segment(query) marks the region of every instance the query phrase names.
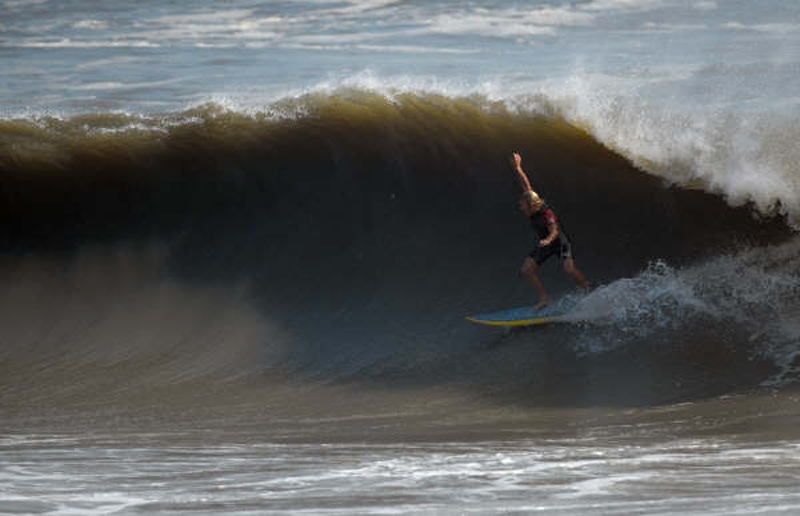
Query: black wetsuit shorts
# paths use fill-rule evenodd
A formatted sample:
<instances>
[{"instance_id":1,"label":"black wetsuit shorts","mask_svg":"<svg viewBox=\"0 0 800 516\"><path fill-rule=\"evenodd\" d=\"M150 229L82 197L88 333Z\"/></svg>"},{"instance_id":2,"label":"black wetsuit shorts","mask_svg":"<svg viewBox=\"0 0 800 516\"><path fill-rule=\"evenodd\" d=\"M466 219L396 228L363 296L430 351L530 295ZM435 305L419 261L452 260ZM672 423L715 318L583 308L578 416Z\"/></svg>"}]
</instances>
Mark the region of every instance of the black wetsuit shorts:
<instances>
[{"instance_id":1,"label":"black wetsuit shorts","mask_svg":"<svg viewBox=\"0 0 800 516\"><path fill-rule=\"evenodd\" d=\"M530 257L534 259L537 265L541 265L553 255L558 255L562 262L573 257L571 244L566 236L562 234L547 246L539 246L530 253Z\"/></svg>"}]
</instances>

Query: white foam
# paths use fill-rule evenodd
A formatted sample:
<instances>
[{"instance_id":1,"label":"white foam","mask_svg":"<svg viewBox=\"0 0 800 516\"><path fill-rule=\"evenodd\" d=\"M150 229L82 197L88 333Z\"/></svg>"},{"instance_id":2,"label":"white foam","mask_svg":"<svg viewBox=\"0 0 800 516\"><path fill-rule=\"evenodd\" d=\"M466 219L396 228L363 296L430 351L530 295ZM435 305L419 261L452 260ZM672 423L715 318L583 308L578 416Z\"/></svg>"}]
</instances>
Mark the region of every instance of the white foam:
<instances>
[{"instance_id":1,"label":"white foam","mask_svg":"<svg viewBox=\"0 0 800 516\"><path fill-rule=\"evenodd\" d=\"M85 20L82 20L73 24L73 27L77 29L96 30L105 30L109 28L109 23L104 20L89 19Z\"/></svg>"},{"instance_id":2,"label":"white foam","mask_svg":"<svg viewBox=\"0 0 800 516\"><path fill-rule=\"evenodd\" d=\"M543 8L525 10L521 9L476 9L471 12L450 13L438 15L429 19L425 31L428 32L450 34L479 35L493 37L507 37L546 35L554 35L558 26L581 26L590 25L594 20L594 14L566 7L545 7Z\"/></svg>"},{"instance_id":3,"label":"white foam","mask_svg":"<svg viewBox=\"0 0 800 516\"><path fill-rule=\"evenodd\" d=\"M662 261L652 263L644 272L635 277L620 279L610 284L602 286L580 301L579 305L569 316L576 321L588 321L602 325L611 325L623 331L630 331L646 335L679 323L678 318L690 314L703 314L718 318L721 314L718 309L698 295L691 280Z\"/></svg>"},{"instance_id":4,"label":"white foam","mask_svg":"<svg viewBox=\"0 0 800 516\"><path fill-rule=\"evenodd\" d=\"M66 89L77 91L91 91L106 90L129 89L150 88L179 83L185 80L181 77L175 77L173 78L155 81L132 83L126 83L114 81L86 83L77 85L64 87Z\"/></svg>"},{"instance_id":5,"label":"white foam","mask_svg":"<svg viewBox=\"0 0 800 516\"><path fill-rule=\"evenodd\" d=\"M45 3L49 0L7 0L3 5L4 8L9 9L17 9L36 5L40 5Z\"/></svg>"},{"instance_id":6,"label":"white foam","mask_svg":"<svg viewBox=\"0 0 800 516\"><path fill-rule=\"evenodd\" d=\"M794 23L775 23L753 24L744 24L740 22L728 22L723 25L724 28L739 30L746 30L782 34L796 32L800 31L800 24Z\"/></svg>"},{"instance_id":7,"label":"white foam","mask_svg":"<svg viewBox=\"0 0 800 516\"><path fill-rule=\"evenodd\" d=\"M383 45L375 44L351 44L347 45L331 44L316 44L305 42L297 45L285 45L286 48L294 48L308 50L331 51L350 51L355 50L382 53L405 54L442 54L463 55L476 54L481 51L478 49L467 49L440 47L432 47L409 45L399 45L387 44ZM265 48L269 45L257 43L246 43L247 48Z\"/></svg>"},{"instance_id":8,"label":"white foam","mask_svg":"<svg viewBox=\"0 0 800 516\"><path fill-rule=\"evenodd\" d=\"M682 24L655 22L646 22L643 26L644 29L651 31L677 32L690 31L695 31L708 30L708 25L702 23Z\"/></svg>"},{"instance_id":9,"label":"white foam","mask_svg":"<svg viewBox=\"0 0 800 516\"><path fill-rule=\"evenodd\" d=\"M12 47L23 48L157 48L162 45L151 41L141 40L77 40L70 38L63 38L58 40L48 40L28 39L13 43Z\"/></svg>"},{"instance_id":10,"label":"white foam","mask_svg":"<svg viewBox=\"0 0 800 516\"><path fill-rule=\"evenodd\" d=\"M769 214L777 209L788 216L791 223L800 226L800 148L795 143L800 137L800 120L796 115L769 110L760 112L730 111L727 103L702 109L698 105L687 111L678 109L674 106L658 105L638 94L642 84L639 80L629 82L597 75L578 73L569 79L541 87L542 91L553 100L567 118L587 130L601 142L631 159L634 164L678 184L697 182L709 191L722 194L733 206L752 202L761 213Z\"/></svg>"},{"instance_id":11,"label":"white foam","mask_svg":"<svg viewBox=\"0 0 800 516\"><path fill-rule=\"evenodd\" d=\"M662 5L660 0L594 0L584 4L547 5L533 8L480 8L438 14L431 16L426 13L418 13L419 22L425 28L415 31L422 33L430 32L437 33L508 38L531 36L551 36L556 34L558 27L584 27L596 24L597 18L611 11L622 12L633 11L638 12L652 10Z\"/></svg>"},{"instance_id":12,"label":"white foam","mask_svg":"<svg viewBox=\"0 0 800 516\"><path fill-rule=\"evenodd\" d=\"M358 15L374 11L378 11L385 16L387 7L393 7L400 3L398 0L348 0L344 2L345 6L341 6L339 2L334 2L335 7L326 9L322 12L323 14Z\"/></svg>"},{"instance_id":13,"label":"white foam","mask_svg":"<svg viewBox=\"0 0 800 516\"><path fill-rule=\"evenodd\" d=\"M182 25L201 26L205 24L216 25L228 23L231 21L239 21L251 19L253 16L253 10L245 9L222 9L220 10L211 10L196 12L160 16L147 20L147 23L159 23L167 25Z\"/></svg>"},{"instance_id":14,"label":"white foam","mask_svg":"<svg viewBox=\"0 0 800 516\"><path fill-rule=\"evenodd\" d=\"M581 6L582 9L593 11L607 11L611 10L622 11L640 11L651 10L664 6L663 0L592 0L586 4Z\"/></svg>"},{"instance_id":15,"label":"white foam","mask_svg":"<svg viewBox=\"0 0 800 516\"><path fill-rule=\"evenodd\" d=\"M549 512L623 514L640 513L685 513L688 507L714 515L758 510L789 511L800 504L800 498L790 486L798 460L796 443L751 444L717 438L669 439L664 442L619 439L630 429L616 426L600 428L582 425L582 435L597 430L613 433L613 439L588 437L537 440L370 444L273 444L247 435L247 444L227 444L215 436L185 433L87 436L80 442L41 446L31 443L10 453L6 465L9 473L0 487L3 499L34 507L41 503L59 514L191 510L198 512L217 511L221 506L280 514L331 514L464 513ZM198 445L175 445L176 439L192 437Z\"/></svg>"},{"instance_id":16,"label":"white foam","mask_svg":"<svg viewBox=\"0 0 800 516\"><path fill-rule=\"evenodd\" d=\"M693 9L700 11L708 11L717 10L718 6L715 0L702 0L693 4Z\"/></svg>"},{"instance_id":17,"label":"white foam","mask_svg":"<svg viewBox=\"0 0 800 516\"><path fill-rule=\"evenodd\" d=\"M731 322L750 330L749 340L761 356L773 362L780 370L765 381L765 385L778 385L799 379L800 371L796 359L800 354L800 275L800 236L783 245L745 250L736 254L719 256L707 262L677 270L663 262L657 262L635 277L622 279L600 287L580 301L569 317L574 321L611 329L616 336L632 335L638 339L657 335L665 329L676 329L702 321ZM595 340L588 334L578 347L581 353L603 353L623 342L606 339Z\"/></svg>"}]
</instances>

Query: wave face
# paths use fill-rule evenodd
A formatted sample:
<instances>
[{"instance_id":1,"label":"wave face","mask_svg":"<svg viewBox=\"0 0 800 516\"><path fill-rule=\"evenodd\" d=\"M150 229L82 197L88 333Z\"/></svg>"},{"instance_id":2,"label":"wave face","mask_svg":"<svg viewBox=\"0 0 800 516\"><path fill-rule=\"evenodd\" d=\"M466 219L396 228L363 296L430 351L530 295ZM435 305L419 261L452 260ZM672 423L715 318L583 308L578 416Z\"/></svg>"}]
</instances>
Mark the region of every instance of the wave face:
<instances>
[{"instance_id":1,"label":"wave face","mask_svg":"<svg viewBox=\"0 0 800 516\"><path fill-rule=\"evenodd\" d=\"M268 402L290 407L297 383L432 387L453 384L478 397L494 396L517 404L644 404L720 395L765 384L786 385L796 380L798 245L784 219L761 216L749 206L732 207L717 195L671 186L658 175L645 173L552 109L520 110L482 98L401 93L391 98L358 88L279 101L260 113L241 113L211 104L174 114L150 116L108 113L59 118L14 119L0 122L0 160L3 264L1 393L3 404L22 412L44 405L151 405L229 399L227 388L264 405L264 384L272 385ZM464 315L531 303L534 294L516 275L533 242L528 224L515 207L519 189L505 159L513 149L521 152L535 187L556 210L573 241L578 264L600 288L581 300L575 324L500 335L464 323ZM544 266L544 280L554 295L573 295L573 288L555 263ZM516 375L521 363L541 374Z\"/></svg>"}]
</instances>

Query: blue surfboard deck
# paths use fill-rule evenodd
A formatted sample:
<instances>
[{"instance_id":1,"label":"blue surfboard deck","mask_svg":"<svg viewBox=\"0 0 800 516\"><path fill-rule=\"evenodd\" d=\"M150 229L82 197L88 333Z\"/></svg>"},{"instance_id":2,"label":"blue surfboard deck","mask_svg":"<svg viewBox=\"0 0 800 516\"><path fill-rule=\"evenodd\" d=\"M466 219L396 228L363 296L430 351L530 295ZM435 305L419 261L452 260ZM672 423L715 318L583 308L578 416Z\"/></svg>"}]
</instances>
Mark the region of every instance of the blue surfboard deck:
<instances>
[{"instance_id":1,"label":"blue surfboard deck","mask_svg":"<svg viewBox=\"0 0 800 516\"><path fill-rule=\"evenodd\" d=\"M529 326L563 322L569 322L565 317L576 304L574 300L562 299L548 306L534 312L533 306L522 307L491 313L470 316L466 319L474 323L492 326L511 327Z\"/></svg>"}]
</instances>

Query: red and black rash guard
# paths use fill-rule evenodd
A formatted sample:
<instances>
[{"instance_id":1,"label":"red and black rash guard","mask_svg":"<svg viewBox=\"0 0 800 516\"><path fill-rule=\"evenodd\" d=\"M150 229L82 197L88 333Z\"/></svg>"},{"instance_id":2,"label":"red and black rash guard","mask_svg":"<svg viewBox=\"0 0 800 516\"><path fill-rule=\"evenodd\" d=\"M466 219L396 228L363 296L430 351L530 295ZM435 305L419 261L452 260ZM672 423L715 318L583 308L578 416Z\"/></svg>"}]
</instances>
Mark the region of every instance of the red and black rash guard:
<instances>
[{"instance_id":1,"label":"red and black rash guard","mask_svg":"<svg viewBox=\"0 0 800 516\"><path fill-rule=\"evenodd\" d=\"M552 226L560 224L558 218L553 210L546 205L543 205L541 209L530 217L531 224L538 237L537 241L545 239L550 235ZM564 231L563 227L559 227L559 235L554 243L559 242L563 244L568 241L567 237Z\"/></svg>"}]
</instances>

